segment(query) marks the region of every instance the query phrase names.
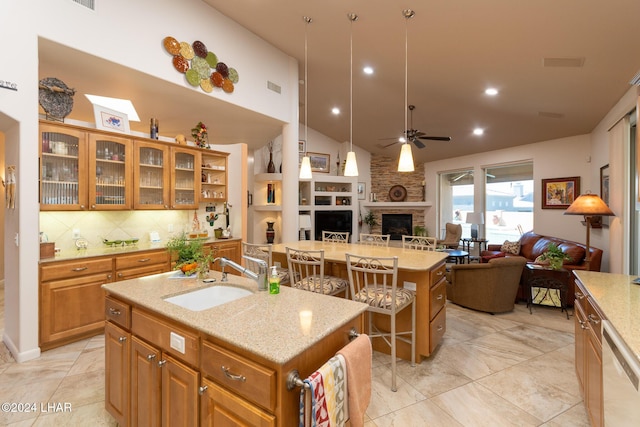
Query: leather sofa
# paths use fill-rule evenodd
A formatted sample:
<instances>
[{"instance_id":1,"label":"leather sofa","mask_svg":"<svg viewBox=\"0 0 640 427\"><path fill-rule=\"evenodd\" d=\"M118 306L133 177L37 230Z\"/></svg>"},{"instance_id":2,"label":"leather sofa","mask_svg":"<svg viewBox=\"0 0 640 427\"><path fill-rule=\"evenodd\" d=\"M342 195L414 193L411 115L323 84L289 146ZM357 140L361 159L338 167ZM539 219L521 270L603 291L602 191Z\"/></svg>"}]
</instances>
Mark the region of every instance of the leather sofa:
<instances>
[{"instance_id":1,"label":"leather sofa","mask_svg":"<svg viewBox=\"0 0 640 427\"><path fill-rule=\"evenodd\" d=\"M568 270L581 270L600 271L603 252L601 249L590 247L590 261L588 266L585 259L586 253L586 245L581 243L571 241L559 238L540 235L530 231L522 235L520 239L520 250L517 255L526 258L528 263L534 263L537 257L546 251L547 246L551 243L554 243L561 249L571 257L571 261L565 261L562 267ZM488 244L486 250L481 252L482 263L494 258L504 256L511 256L516 254L508 254L501 251L502 244ZM571 275L567 298L567 303L573 306L575 284L573 275ZM523 298L524 294L522 290L518 293L519 298Z\"/></svg>"}]
</instances>

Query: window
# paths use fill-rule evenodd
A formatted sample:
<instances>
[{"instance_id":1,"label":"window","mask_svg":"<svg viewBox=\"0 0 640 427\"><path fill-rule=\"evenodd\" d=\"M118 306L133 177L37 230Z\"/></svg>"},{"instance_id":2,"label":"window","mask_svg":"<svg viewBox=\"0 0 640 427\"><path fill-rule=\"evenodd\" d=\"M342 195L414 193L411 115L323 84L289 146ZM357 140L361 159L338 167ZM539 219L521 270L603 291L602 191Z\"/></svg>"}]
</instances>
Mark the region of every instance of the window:
<instances>
[{"instance_id":1,"label":"window","mask_svg":"<svg viewBox=\"0 0 640 427\"><path fill-rule=\"evenodd\" d=\"M461 171L451 172L440 174L440 227L441 229L439 237L444 237L445 224L449 222L463 225L463 236L470 236L470 224L466 224L466 213L474 211L474 195L473 170L459 170Z\"/></svg>"},{"instance_id":2,"label":"window","mask_svg":"<svg viewBox=\"0 0 640 427\"><path fill-rule=\"evenodd\" d=\"M531 162L490 167L485 168L486 181L485 186L485 237L492 243L501 243L506 240L517 241L522 233L533 229L534 194L533 167Z\"/></svg>"}]
</instances>

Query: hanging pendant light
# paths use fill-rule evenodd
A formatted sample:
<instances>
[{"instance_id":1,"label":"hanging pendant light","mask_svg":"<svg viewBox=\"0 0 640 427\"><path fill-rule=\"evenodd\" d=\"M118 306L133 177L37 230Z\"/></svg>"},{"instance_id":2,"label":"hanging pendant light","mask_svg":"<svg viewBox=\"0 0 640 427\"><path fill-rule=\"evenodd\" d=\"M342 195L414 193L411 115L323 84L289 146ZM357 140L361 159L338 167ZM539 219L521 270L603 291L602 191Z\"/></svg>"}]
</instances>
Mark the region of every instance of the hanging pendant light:
<instances>
[{"instance_id":1,"label":"hanging pendant light","mask_svg":"<svg viewBox=\"0 0 640 427\"><path fill-rule=\"evenodd\" d=\"M405 88L404 86L405 93L403 111L404 109L404 126L405 132L404 139L405 141L402 146L398 166L398 172L412 172L415 170L411 147L408 132L408 115L407 111L408 99L408 22L416 13L410 9L406 9L402 12L405 19Z\"/></svg>"},{"instance_id":2,"label":"hanging pendant light","mask_svg":"<svg viewBox=\"0 0 640 427\"><path fill-rule=\"evenodd\" d=\"M305 145L305 152L302 161L299 174L299 179L312 179L312 172L310 162L310 158L306 152L306 148L309 142L308 138L307 119L307 100L308 74L307 69L308 65L307 54L308 50L307 45L307 30L308 26L312 21L311 17L303 16L303 20L305 21L305 47L304 52L305 56L304 63L304 115L305 121L304 125Z\"/></svg>"},{"instance_id":3,"label":"hanging pendant light","mask_svg":"<svg viewBox=\"0 0 640 427\"><path fill-rule=\"evenodd\" d=\"M344 176L358 176L358 169L355 152L353 150L353 22L358 21L358 15L354 13L350 13L346 16L350 19L350 150L347 154Z\"/></svg>"}]
</instances>

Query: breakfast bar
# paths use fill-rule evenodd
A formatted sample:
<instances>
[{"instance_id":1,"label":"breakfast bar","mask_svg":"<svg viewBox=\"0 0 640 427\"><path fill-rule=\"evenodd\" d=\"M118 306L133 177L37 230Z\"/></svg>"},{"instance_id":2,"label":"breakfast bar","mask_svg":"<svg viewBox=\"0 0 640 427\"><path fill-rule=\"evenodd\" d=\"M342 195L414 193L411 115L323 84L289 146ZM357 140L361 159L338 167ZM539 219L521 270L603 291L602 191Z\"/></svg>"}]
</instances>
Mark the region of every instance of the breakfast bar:
<instances>
[{"instance_id":1,"label":"breakfast bar","mask_svg":"<svg viewBox=\"0 0 640 427\"><path fill-rule=\"evenodd\" d=\"M331 275L347 278L345 253L365 256L380 257L398 257L398 285L416 291L416 362L420 361L422 356L427 357L435 350L446 330L446 295L445 262L448 256L447 252L424 251L387 246L381 247L350 243L332 243L317 241L298 241L278 244L272 247L274 263L280 262L283 267L287 266L286 247L298 250L324 250L324 260L332 265ZM398 330L407 330L411 325L410 312L406 310L398 315ZM406 360L410 360L410 346L406 343L398 341L397 355ZM388 353L390 348L380 339L373 339L373 349ZM385 317L376 318L376 323L382 328L388 330L389 318Z\"/></svg>"}]
</instances>

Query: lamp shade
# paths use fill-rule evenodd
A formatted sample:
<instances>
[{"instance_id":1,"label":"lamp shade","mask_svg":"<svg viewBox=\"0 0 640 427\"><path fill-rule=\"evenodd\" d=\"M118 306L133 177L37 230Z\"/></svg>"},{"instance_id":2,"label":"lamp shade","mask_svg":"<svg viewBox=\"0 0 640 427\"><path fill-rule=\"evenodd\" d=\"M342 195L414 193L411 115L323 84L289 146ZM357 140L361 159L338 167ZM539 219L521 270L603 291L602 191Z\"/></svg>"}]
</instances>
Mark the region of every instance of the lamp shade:
<instances>
[{"instance_id":1,"label":"lamp shade","mask_svg":"<svg viewBox=\"0 0 640 427\"><path fill-rule=\"evenodd\" d=\"M308 156L303 156L299 176L300 179L311 179L312 177L312 172L310 162L310 157Z\"/></svg>"},{"instance_id":2,"label":"lamp shade","mask_svg":"<svg viewBox=\"0 0 640 427\"><path fill-rule=\"evenodd\" d=\"M358 176L358 169L355 152L350 150L347 154L346 164L345 167L344 176Z\"/></svg>"},{"instance_id":3,"label":"lamp shade","mask_svg":"<svg viewBox=\"0 0 640 427\"><path fill-rule=\"evenodd\" d=\"M299 228L302 229L310 229L311 227L311 216L309 215L299 215Z\"/></svg>"},{"instance_id":4,"label":"lamp shade","mask_svg":"<svg viewBox=\"0 0 640 427\"><path fill-rule=\"evenodd\" d=\"M466 214L466 223L473 224L484 224L484 216L482 212L470 212Z\"/></svg>"},{"instance_id":5,"label":"lamp shade","mask_svg":"<svg viewBox=\"0 0 640 427\"><path fill-rule=\"evenodd\" d=\"M414 163L413 159L411 146L408 142L402 145L398 166L398 172L414 172Z\"/></svg>"},{"instance_id":6,"label":"lamp shade","mask_svg":"<svg viewBox=\"0 0 640 427\"><path fill-rule=\"evenodd\" d=\"M577 197L572 204L568 207L564 213L566 215L573 215L594 216L598 215L603 216L613 216L615 215L602 199L597 194L586 193L588 194L583 194Z\"/></svg>"}]
</instances>

